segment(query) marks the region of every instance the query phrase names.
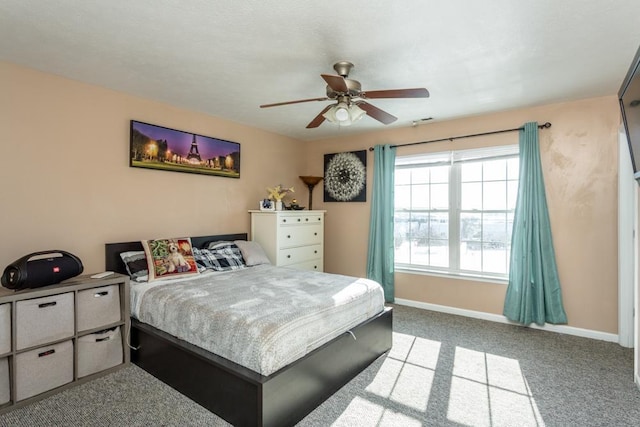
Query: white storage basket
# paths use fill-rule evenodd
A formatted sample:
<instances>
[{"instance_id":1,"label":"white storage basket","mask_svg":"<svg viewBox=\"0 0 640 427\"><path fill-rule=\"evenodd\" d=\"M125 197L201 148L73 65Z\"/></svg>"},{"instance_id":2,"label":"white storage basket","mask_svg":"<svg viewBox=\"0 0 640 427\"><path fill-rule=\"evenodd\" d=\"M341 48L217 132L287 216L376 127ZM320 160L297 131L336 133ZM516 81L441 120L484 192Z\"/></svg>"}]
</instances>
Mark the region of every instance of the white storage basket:
<instances>
[{"instance_id":1,"label":"white storage basket","mask_svg":"<svg viewBox=\"0 0 640 427\"><path fill-rule=\"evenodd\" d=\"M83 331L111 324L120 321L120 297L118 285L111 285L102 287L89 289L78 292L78 315L77 319L78 331Z\"/></svg>"},{"instance_id":2,"label":"white storage basket","mask_svg":"<svg viewBox=\"0 0 640 427\"><path fill-rule=\"evenodd\" d=\"M20 301L16 302L16 345L18 350L74 336L74 292L69 292L51 296Z\"/></svg>"},{"instance_id":3,"label":"white storage basket","mask_svg":"<svg viewBox=\"0 0 640 427\"><path fill-rule=\"evenodd\" d=\"M9 367L8 358L2 358L0 361L0 405L4 404L10 401L10 386Z\"/></svg>"},{"instance_id":4,"label":"white storage basket","mask_svg":"<svg viewBox=\"0 0 640 427\"><path fill-rule=\"evenodd\" d=\"M11 349L11 304L8 303L0 305L0 354L10 353Z\"/></svg>"},{"instance_id":5,"label":"white storage basket","mask_svg":"<svg viewBox=\"0 0 640 427\"><path fill-rule=\"evenodd\" d=\"M123 348L120 327L83 336L78 338L78 378L82 377L105 370L123 363Z\"/></svg>"},{"instance_id":6,"label":"white storage basket","mask_svg":"<svg viewBox=\"0 0 640 427\"><path fill-rule=\"evenodd\" d=\"M16 355L16 373L15 377L16 391L16 402L36 395L63 385L73 381L73 345L71 340L64 342L32 350L22 353Z\"/></svg>"}]
</instances>

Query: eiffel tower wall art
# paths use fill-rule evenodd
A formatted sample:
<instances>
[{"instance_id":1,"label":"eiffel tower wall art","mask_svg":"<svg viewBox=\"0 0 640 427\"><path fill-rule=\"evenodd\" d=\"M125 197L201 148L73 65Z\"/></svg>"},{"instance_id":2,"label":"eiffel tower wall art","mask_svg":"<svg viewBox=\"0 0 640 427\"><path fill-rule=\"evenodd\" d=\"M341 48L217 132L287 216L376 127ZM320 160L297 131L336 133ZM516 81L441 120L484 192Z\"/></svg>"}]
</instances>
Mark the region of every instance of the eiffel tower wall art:
<instances>
[{"instance_id":1,"label":"eiffel tower wall art","mask_svg":"<svg viewBox=\"0 0 640 427\"><path fill-rule=\"evenodd\" d=\"M236 178L240 178L240 144L233 142L131 120L130 141L130 166L142 168Z\"/></svg>"}]
</instances>

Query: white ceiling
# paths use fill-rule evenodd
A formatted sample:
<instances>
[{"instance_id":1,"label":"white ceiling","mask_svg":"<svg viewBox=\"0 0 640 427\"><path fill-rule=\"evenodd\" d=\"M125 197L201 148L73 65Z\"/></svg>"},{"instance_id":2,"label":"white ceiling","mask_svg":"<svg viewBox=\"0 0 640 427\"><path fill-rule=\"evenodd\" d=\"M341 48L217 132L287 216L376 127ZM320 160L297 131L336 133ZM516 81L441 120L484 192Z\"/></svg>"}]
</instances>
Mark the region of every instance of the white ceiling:
<instances>
[{"instance_id":1,"label":"white ceiling","mask_svg":"<svg viewBox=\"0 0 640 427\"><path fill-rule=\"evenodd\" d=\"M369 102L399 118L392 126L410 126L413 120L429 117L439 120L576 99L616 94L640 43L640 0L429 0L334 0L312 1L290 0L173 0L0 0L0 60L6 61L239 122L303 140L310 140L386 128L368 116L348 128L325 122L315 130L304 128L330 101L314 102L262 109L261 104L325 96L325 83L319 74L334 74L333 63L347 59L356 65L350 77L361 82L363 90L427 87L432 97L424 99L376 99Z\"/></svg>"}]
</instances>

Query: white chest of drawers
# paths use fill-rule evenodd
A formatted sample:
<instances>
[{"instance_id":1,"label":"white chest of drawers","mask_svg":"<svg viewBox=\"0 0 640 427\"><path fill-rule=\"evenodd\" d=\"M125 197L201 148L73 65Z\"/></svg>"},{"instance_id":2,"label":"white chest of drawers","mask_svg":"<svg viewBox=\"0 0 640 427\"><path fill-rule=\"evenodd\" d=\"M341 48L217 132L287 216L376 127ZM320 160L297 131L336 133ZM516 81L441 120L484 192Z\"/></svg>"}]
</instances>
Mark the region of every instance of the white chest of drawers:
<instances>
[{"instance_id":1,"label":"white chest of drawers","mask_svg":"<svg viewBox=\"0 0 640 427\"><path fill-rule=\"evenodd\" d=\"M262 246L273 265L290 267L305 270L323 271L324 229L324 217L325 211L321 210L307 211L282 211L268 212L251 210L251 239L257 242Z\"/></svg>"}]
</instances>

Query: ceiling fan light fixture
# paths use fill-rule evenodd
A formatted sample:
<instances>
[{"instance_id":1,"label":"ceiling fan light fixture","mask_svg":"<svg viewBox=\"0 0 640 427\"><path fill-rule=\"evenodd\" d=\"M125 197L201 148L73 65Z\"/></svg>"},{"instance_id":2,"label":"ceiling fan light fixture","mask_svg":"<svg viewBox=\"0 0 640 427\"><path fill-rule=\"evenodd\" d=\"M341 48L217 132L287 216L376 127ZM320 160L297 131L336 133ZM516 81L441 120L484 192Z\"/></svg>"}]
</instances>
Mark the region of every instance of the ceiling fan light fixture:
<instances>
[{"instance_id":1,"label":"ceiling fan light fixture","mask_svg":"<svg viewBox=\"0 0 640 427\"><path fill-rule=\"evenodd\" d=\"M348 107L347 105L343 103L339 103L334 109L334 115L337 121L341 123L346 121L350 121L350 117Z\"/></svg>"},{"instance_id":2,"label":"ceiling fan light fixture","mask_svg":"<svg viewBox=\"0 0 640 427\"><path fill-rule=\"evenodd\" d=\"M355 122L361 119L366 113L365 111L361 109L358 105L354 104L352 104L349 108L349 114L352 122Z\"/></svg>"},{"instance_id":3,"label":"ceiling fan light fixture","mask_svg":"<svg viewBox=\"0 0 640 427\"><path fill-rule=\"evenodd\" d=\"M337 115L339 109L344 121L344 116L343 114L347 112L346 109L346 104L341 102L337 104L330 107L323 115L325 119L333 123L341 123L341 121Z\"/></svg>"},{"instance_id":4,"label":"ceiling fan light fixture","mask_svg":"<svg viewBox=\"0 0 640 427\"><path fill-rule=\"evenodd\" d=\"M322 115L329 121L344 126L348 126L362 118L362 116L367 113L355 104L348 105L344 102L340 102L333 106Z\"/></svg>"}]
</instances>

